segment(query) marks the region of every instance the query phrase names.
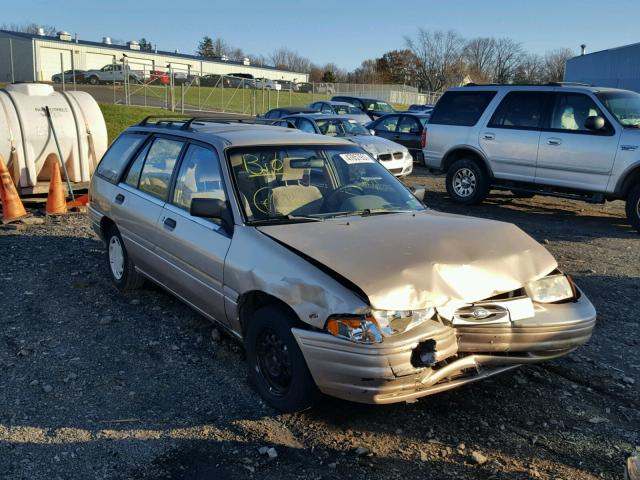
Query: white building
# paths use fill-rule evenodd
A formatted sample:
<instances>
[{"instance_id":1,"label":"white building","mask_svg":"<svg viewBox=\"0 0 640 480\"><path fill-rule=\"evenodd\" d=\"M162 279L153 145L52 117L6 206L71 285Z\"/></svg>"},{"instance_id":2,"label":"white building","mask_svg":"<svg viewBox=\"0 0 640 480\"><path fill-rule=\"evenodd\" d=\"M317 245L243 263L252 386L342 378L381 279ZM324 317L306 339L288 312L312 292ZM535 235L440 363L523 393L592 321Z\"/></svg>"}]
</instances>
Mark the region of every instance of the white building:
<instances>
[{"instance_id":1,"label":"white building","mask_svg":"<svg viewBox=\"0 0 640 480\"><path fill-rule=\"evenodd\" d=\"M565 75L565 81L586 83L596 86L619 88L640 92L640 43L636 43L606 50L585 54L569 59L566 64Z\"/></svg>"},{"instance_id":2,"label":"white building","mask_svg":"<svg viewBox=\"0 0 640 480\"><path fill-rule=\"evenodd\" d=\"M138 42L132 41L124 45L112 44L110 37L105 37L102 42L94 42L75 39L67 32L60 32L55 36L49 36L0 30L0 81L51 81L52 76L63 71L75 69L85 70L101 68L106 65L121 62L125 56L132 69L151 71L155 70L168 71L168 64L175 71L179 71L194 75L246 73L258 78L268 78L274 80L287 80L295 82L308 82L308 74L278 69L274 67L253 65L246 59L242 62L229 61L222 59L211 60L192 55L153 50L141 50Z\"/></svg>"}]
</instances>

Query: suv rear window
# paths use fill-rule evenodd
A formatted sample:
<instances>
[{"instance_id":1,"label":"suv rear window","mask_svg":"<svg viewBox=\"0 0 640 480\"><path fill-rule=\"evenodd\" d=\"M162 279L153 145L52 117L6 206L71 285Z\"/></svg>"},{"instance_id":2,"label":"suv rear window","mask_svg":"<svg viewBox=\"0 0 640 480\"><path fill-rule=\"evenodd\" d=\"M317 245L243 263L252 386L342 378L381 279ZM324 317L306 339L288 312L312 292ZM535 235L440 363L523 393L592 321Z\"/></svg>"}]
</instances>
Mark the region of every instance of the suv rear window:
<instances>
[{"instance_id":1,"label":"suv rear window","mask_svg":"<svg viewBox=\"0 0 640 480\"><path fill-rule=\"evenodd\" d=\"M105 154L97 168L97 173L104 178L112 182L116 182L131 156L137 149L145 139L147 135L135 134L124 134L117 138Z\"/></svg>"},{"instance_id":2,"label":"suv rear window","mask_svg":"<svg viewBox=\"0 0 640 480\"><path fill-rule=\"evenodd\" d=\"M542 118L546 101L549 97L549 94L545 92L524 92L511 92L506 95L496 110L488 125L489 127L523 129L537 129L541 127Z\"/></svg>"},{"instance_id":3,"label":"suv rear window","mask_svg":"<svg viewBox=\"0 0 640 480\"><path fill-rule=\"evenodd\" d=\"M428 123L433 124L467 126L472 126L476 124L490 102L496 94L496 91L449 91L443 95L436 105Z\"/></svg>"}]
</instances>

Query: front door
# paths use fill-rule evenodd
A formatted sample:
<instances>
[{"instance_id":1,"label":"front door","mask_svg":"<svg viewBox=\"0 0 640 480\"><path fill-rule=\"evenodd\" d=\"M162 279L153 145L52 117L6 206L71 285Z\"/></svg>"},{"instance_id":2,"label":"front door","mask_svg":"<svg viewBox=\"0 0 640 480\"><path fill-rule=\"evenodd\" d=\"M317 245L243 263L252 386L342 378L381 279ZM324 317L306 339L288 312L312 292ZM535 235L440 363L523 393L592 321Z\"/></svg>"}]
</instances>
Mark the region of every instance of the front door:
<instances>
[{"instance_id":1,"label":"front door","mask_svg":"<svg viewBox=\"0 0 640 480\"><path fill-rule=\"evenodd\" d=\"M398 127L399 115L388 115L379 119L376 124L374 128L376 135L390 140L395 141L395 139L398 135Z\"/></svg>"},{"instance_id":2,"label":"front door","mask_svg":"<svg viewBox=\"0 0 640 480\"><path fill-rule=\"evenodd\" d=\"M543 92L513 91L505 96L489 121L486 127L480 130L479 137L479 143L490 164L493 174L496 178L528 182L534 182L540 135L544 110L550 94Z\"/></svg>"},{"instance_id":3,"label":"front door","mask_svg":"<svg viewBox=\"0 0 640 480\"><path fill-rule=\"evenodd\" d=\"M603 192L606 188L613 166L616 152L618 147L619 137L611 123L606 119L604 129L596 131L585 128L585 120L592 115L607 118L591 97L583 93L557 92L555 96L546 127L541 136L535 181L540 184L567 187L574 189Z\"/></svg>"},{"instance_id":4,"label":"front door","mask_svg":"<svg viewBox=\"0 0 640 480\"><path fill-rule=\"evenodd\" d=\"M392 140L404 146L411 151L412 155L421 149L421 136L423 128L422 124L415 117L408 115L402 115L399 120L396 137Z\"/></svg>"},{"instance_id":5,"label":"front door","mask_svg":"<svg viewBox=\"0 0 640 480\"><path fill-rule=\"evenodd\" d=\"M167 267L168 278L167 285L171 290L204 314L223 324L227 323L224 309L223 280L224 261L231 242L231 237L217 220L193 217L189 214L192 198L214 198L226 201L227 197L223 184L218 156L212 148L197 144L189 144L179 168L171 195L162 212L159 222L159 234L156 242L159 254Z\"/></svg>"}]
</instances>

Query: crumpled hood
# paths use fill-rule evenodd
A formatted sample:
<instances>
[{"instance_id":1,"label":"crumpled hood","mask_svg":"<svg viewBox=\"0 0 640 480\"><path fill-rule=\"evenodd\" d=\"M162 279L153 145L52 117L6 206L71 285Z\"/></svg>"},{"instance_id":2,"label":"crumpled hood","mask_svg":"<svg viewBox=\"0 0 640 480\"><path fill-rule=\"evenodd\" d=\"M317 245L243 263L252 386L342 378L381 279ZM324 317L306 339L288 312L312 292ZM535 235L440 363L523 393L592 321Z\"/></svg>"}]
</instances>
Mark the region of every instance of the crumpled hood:
<instances>
[{"instance_id":1,"label":"crumpled hood","mask_svg":"<svg viewBox=\"0 0 640 480\"><path fill-rule=\"evenodd\" d=\"M365 292L373 308L391 310L406 310L474 302L502 293L518 289L528 282L545 276L557 267L556 261L546 249L513 224L462 216L427 211L404 214L393 214L365 217L353 217L306 223L257 227L261 232L319 262L352 282Z\"/></svg>"},{"instance_id":2,"label":"crumpled hood","mask_svg":"<svg viewBox=\"0 0 640 480\"><path fill-rule=\"evenodd\" d=\"M359 135L355 136L347 137L347 139L357 144L370 153L375 155L403 151L407 151L406 147L385 138L371 135Z\"/></svg>"}]
</instances>

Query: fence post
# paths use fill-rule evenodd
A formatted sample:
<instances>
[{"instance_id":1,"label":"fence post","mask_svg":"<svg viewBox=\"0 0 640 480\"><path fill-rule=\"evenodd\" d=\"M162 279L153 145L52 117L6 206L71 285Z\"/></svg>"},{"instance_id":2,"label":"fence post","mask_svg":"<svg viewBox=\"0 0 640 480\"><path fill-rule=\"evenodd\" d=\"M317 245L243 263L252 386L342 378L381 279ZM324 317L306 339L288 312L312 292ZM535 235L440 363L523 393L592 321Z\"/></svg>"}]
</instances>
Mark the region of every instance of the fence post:
<instances>
[{"instance_id":1,"label":"fence post","mask_svg":"<svg viewBox=\"0 0 640 480\"><path fill-rule=\"evenodd\" d=\"M181 113L184 114L184 102L185 96L184 87L184 83L181 83Z\"/></svg>"},{"instance_id":2,"label":"fence post","mask_svg":"<svg viewBox=\"0 0 640 480\"><path fill-rule=\"evenodd\" d=\"M13 52L12 44L12 40L10 37L9 41L10 61L11 79L11 83L14 83L15 81L14 67Z\"/></svg>"},{"instance_id":3,"label":"fence post","mask_svg":"<svg viewBox=\"0 0 640 480\"><path fill-rule=\"evenodd\" d=\"M312 104L315 100L314 101L315 87L315 82L313 82L311 83L312 87L312 91L311 89L312 97Z\"/></svg>"},{"instance_id":4,"label":"fence post","mask_svg":"<svg viewBox=\"0 0 640 480\"><path fill-rule=\"evenodd\" d=\"M115 74L115 69L116 63L115 56L113 56L112 59L112 73L111 71L112 76L113 94L113 103L115 104L117 103L116 94Z\"/></svg>"},{"instance_id":5,"label":"fence post","mask_svg":"<svg viewBox=\"0 0 640 480\"><path fill-rule=\"evenodd\" d=\"M62 88L63 91L67 90L66 89L65 84L64 67L64 63L63 52L61 52L60 55L61 76Z\"/></svg>"},{"instance_id":6,"label":"fence post","mask_svg":"<svg viewBox=\"0 0 640 480\"><path fill-rule=\"evenodd\" d=\"M76 84L75 65L74 52L75 51L71 50L71 63L72 77L73 89L74 91L77 89Z\"/></svg>"},{"instance_id":7,"label":"fence post","mask_svg":"<svg viewBox=\"0 0 640 480\"><path fill-rule=\"evenodd\" d=\"M256 103L257 91L254 87L254 89L252 89L253 108L253 116L256 116Z\"/></svg>"}]
</instances>

